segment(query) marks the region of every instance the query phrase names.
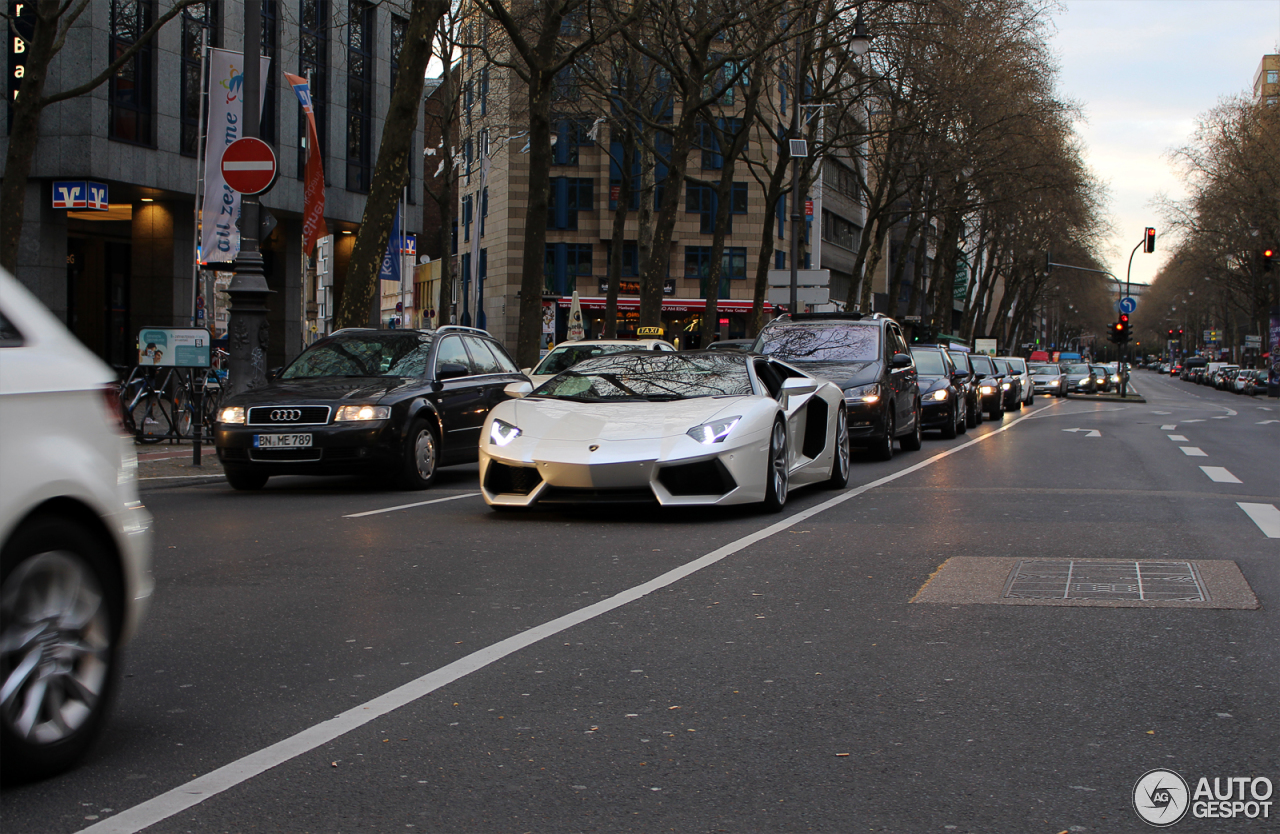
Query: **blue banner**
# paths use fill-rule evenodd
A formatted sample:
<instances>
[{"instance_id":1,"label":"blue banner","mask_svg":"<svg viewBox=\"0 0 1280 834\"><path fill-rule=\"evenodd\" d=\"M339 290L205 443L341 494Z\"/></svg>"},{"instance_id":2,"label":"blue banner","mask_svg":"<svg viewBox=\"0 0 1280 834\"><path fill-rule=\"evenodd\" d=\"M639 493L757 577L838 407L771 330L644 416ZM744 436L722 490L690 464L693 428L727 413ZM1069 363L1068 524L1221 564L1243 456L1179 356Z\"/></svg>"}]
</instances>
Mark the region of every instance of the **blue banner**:
<instances>
[{"instance_id":1,"label":"blue banner","mask_svg":"<svg viewBox=\"0 0 1280 834\"><path fill-rule=\"evenodd\" d=\"M398 203L393 221L393 224L386 252L383 259L380 274L382 280L401 282L401 255L402 249L400 225L400 208Z\"/></svg>"}]
</instances>

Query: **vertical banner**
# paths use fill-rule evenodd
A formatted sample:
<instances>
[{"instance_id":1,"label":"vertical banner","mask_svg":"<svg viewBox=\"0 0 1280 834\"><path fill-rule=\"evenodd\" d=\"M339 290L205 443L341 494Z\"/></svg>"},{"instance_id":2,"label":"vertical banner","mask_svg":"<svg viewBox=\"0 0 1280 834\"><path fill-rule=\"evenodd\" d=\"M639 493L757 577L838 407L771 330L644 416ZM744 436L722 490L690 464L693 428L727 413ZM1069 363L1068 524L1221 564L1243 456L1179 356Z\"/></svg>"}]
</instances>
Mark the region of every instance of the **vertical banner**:
<instances>
[{"instance_id":1,"label":"vertical banner","mask_svg":"<svg viewBox=\"0 0 1280 834\"><path fill-rule=\"evenodd\" d=\"M285 72L285 76L299 100L308 121L307 155L305 171L303 229L304 253L310 253L318 240L328 234L324 216L325 201L323 168L313 105L310 96L307 79Z\"/></svg>"},{"instance_id":2,"label":"vertical banner","mask_svg":"<svg viewBox=\"0 0 1280 834\"><path fill-rule=\"evenodd\" d=\"M379 274L382 280L401 282L401 253L402 249L400 223L400 205L397 201L395 214L393 218L393 224Z\"/></svg>"},{"instance_id":3,"label":"vertical banner","mask_svg":"<svg viewBox=\"0 0 1280 834\"><path fill-rule=\"evenodd\" d=\"M243 58L241 53L218 49L209 49L209 109L205 161L205 191L202 212L201 252L205 262L230 263L239 252L239 232L237 226L240 209L240 195L224 183L221 171L222 156L226 147L243 136L242 126ZM265 56L261 58L261 78L269 72L270 58ZM260 84L260 112L265 99L266 84Z\"/></svg>"}]
</instances>

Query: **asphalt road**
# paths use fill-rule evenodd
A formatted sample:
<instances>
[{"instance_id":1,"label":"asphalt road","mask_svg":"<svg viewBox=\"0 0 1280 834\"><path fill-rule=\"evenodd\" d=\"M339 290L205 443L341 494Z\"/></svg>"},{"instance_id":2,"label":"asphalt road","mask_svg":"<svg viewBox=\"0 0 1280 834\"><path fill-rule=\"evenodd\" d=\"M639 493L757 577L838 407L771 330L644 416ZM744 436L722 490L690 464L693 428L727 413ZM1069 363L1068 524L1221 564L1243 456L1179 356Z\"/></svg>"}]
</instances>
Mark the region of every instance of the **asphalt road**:
<instances>
[{"instance_id":1,"label":"asphalt road","mask_svg":"<svg viewBox=\"0 0 1280 834\"><path fill-rule=\"evenodd\" d=\"M155 606L127 655L117 706L100 744L75 772L0 793L3 832L669 831L1126 832L1147 830L1132 808L1133 785L1146 770L1168 767L1190 780L1262 775L1280 787L1280 529L1267 536L1265 507L1280 507L1280 402L1234 396L1139 371L1133 378L1146 404L1038 399L1032 408L881 464L857 458L848 491L798 490L779 517L742 510L668 512L654 509L494 515L477 495L475 466L445 470L432 491L405 494L346 479L275 478L261 494L236 493L220 483L159 489L145 496L158 524ZM1260 605L1250 609L911 602L952 557L1084 560L1225 560L1235 563ZM1268 820L1184 818L1174 831L1276 831L1277 801Z\"/></svg>"}]
</instances>

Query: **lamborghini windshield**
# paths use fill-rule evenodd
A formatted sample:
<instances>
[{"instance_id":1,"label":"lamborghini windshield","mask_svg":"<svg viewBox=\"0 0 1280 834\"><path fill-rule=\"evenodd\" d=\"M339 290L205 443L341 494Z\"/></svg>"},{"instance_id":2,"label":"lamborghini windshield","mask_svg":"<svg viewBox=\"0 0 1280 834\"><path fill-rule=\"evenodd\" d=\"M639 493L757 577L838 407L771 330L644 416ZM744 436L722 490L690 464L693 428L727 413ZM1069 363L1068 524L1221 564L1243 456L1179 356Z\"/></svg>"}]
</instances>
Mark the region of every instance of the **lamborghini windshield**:
<instances>
[{"instance_id":1,"label":"lamborghini windshield","mask_svg":"<svg viewBox=\"0 0 1280 834\"><path fill-rule=\"evenodd\" d=\"M722 353L663 353L627 353L588 359L546 382L533 392L533 396L591 402L634 401L668 401L700 397L746 395L753 393L744 354Z\"/></svg>"}]
</instances>

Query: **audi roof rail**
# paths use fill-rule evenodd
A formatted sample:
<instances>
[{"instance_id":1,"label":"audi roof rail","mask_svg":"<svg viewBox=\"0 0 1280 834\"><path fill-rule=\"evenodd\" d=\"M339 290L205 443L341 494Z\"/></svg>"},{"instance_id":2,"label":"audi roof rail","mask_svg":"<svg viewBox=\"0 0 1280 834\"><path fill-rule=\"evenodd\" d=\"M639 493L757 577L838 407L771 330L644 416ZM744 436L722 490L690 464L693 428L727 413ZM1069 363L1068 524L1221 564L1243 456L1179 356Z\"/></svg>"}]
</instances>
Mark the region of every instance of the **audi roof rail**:
<instances>
[{"instance_id":1,"label":"audi roof rail","mask_svg":"<svg viewBox=\"0 0 1280 834\"><path fill-rule=\"evenodd\" d=\"M456 331L469 332L482 334L488 336L492 336L489 332L483 329L468 326L452 325L443 325L437 328L435 332Z\"/></svg>"}]
</instances>

